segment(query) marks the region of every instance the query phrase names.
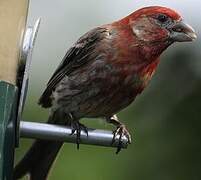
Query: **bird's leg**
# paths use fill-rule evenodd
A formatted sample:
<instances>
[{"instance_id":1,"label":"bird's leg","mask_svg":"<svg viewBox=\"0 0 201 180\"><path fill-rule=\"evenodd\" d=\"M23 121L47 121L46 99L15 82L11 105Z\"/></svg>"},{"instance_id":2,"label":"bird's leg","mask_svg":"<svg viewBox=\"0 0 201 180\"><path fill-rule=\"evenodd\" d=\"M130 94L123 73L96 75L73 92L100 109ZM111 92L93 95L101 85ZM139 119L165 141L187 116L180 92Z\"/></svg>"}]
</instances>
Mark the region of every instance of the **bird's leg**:
<instances>
[{"instance_id":1,"label":"bird's leg","mask_svg":"<svg viewBox=\"0 0 201 180\"><path fill-rule=\"evenodd\" d=\"M71 118L72 120L70 121L70 125L72 129L71 135L73 135L76 131L76 139L77 149L79 149L79 145L81 140L80 138L81 134L81 130L83 130L87 135L88 137L88 128L86 126L79 122L79 120L75 120L72 115L71 113Z\"/></svg>"},{"instance_id":2,"label":"bird's leg","mask_svg":"<svg viewBox=\"0 0 201 180\"><path fill-rule=\"evenodd\" d=\"M114 134L112 143L114 143L115 139L116 136L119 135L119 142L116 153L117 154L119 153L122 147L122 137L125 136L127 137L128 141L128 143L131 143L131 136L127 129L125 125L119 121L116 115L112 115L114 116L107 117L106 120L107 122L112 124L116 126L116 130L112 133Z\"/></svg>"}]
</instances>

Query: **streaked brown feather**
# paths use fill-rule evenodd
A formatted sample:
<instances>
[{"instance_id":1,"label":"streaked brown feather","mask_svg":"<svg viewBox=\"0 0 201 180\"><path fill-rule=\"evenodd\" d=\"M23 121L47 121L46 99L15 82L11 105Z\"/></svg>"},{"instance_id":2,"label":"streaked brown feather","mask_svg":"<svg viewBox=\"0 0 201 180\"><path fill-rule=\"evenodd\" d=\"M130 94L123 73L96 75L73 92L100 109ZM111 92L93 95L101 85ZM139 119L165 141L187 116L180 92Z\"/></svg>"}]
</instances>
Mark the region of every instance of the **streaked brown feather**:
<instances>
[{"instance_id":1,"label":"streaked brown feather","mask_svg":"<svg viewBox=\"0 0 201 180\"><path fill-rule=\"evenodd\" d=\"M90 31L84 35L76 42L74 46L69 49L58 67L48 82L45 90L40 98L38 104L45 108L51 107L52 103L51 101L51 97L52 93L57 85L63 78L64 76L68 75L74 71L75 69L79 68L84 65L85 66L91 61L95 59L91 58L90 58L98 42L100 42L106 35L107 29L100 27L99 27Z\"/></svg>"}]
</instances>

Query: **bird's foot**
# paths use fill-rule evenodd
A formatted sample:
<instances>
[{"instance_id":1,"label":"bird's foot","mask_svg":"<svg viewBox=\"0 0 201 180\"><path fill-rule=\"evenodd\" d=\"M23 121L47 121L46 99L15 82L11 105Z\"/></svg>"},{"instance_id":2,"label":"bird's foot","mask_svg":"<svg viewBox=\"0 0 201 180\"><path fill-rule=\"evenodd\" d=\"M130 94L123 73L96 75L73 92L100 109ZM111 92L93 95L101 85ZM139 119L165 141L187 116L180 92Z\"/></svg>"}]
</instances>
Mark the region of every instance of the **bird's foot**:
<instances>
[{"instance_id":1,"label":"bird's foot","mask_svg":"<svg viewBox=\"0 0 201 180\"><path fill-rule=\"evenodd\" d=\"M113 137L113 142L112 140L113 144L115 142L115 138L119 135L118 144L116 154L117 154L121 151L122 145L122 139L124 135L128 140L129 145L131 142L131 136L129 132L124 124L119 124L121 125L117 126L117 129L113 132L114 136Z\"/></svg>"},{"instance_id":2,"label":"bird's foot","mask_svg":"<svg viewBox=\"0 0 201 180\"><path fill-rule=\"evenodd\" d=\"M88 128L84 125L82 124L78 121L73 121L71 124L72 130L71 135L73 135L76 131L76 139L77 149L79 149L79 145L81 140L80 135L81 137L81 130L83 130L87 135L88 137Z\"/></svg>"}]
</instances>

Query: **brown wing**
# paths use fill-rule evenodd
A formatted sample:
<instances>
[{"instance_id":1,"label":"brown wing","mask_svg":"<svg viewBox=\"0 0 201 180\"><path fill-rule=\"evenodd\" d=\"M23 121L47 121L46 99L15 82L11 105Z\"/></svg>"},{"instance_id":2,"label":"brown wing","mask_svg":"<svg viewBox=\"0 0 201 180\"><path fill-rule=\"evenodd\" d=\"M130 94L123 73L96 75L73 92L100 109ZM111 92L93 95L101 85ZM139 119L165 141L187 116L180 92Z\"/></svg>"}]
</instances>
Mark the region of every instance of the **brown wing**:
<instances>
[{"instance_id":1,"label":"brown wing","mask_svg":"<svg viewBox=\"0 0 201 180\"><path fill-rule=\"evenodd\" d=\"M52 92L54 91L57 85L62 79L64 76L68 75L78 68L87 64L88 62L93 60L91 54L93 54L96 46L98 42L100 42L106 35L107 30L104 28L95 28L84 35L77 41L75 45L68 50L62 61L47 84L47 86L45 90L39 100L39 105L46 108L51 107L52 104L51 99Z\"/></svg>"}]
</instances>

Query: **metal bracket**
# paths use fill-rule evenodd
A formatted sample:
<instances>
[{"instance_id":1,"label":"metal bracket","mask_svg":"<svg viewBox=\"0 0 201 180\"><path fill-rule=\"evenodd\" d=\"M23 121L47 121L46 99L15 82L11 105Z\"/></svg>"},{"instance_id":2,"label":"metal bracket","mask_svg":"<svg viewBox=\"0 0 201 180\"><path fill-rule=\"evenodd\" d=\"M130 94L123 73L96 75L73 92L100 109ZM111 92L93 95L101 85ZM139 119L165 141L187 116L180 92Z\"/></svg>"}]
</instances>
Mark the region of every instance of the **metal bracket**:
<instances>
[{"instance_id":1,"label":"metal bracket","mask_svg":"<svg viewBox=\"0 0 201 180\"><path fill-rule=\"evenodd\" d=\"M35 23L35 25L33 26L29 26L26 31L24 37L23 46L22 44L21 60L24 67L24 71L22 81L20 95L19 101L17 118L16 129L16 146L20 145L19 144L19 126L22 115L24 105L26 97L28 87L29 75L31 63L32 58L32 54L36 37L37 35L40 24L41 19L39 18Z\"/></svg>"}]
</instances>

